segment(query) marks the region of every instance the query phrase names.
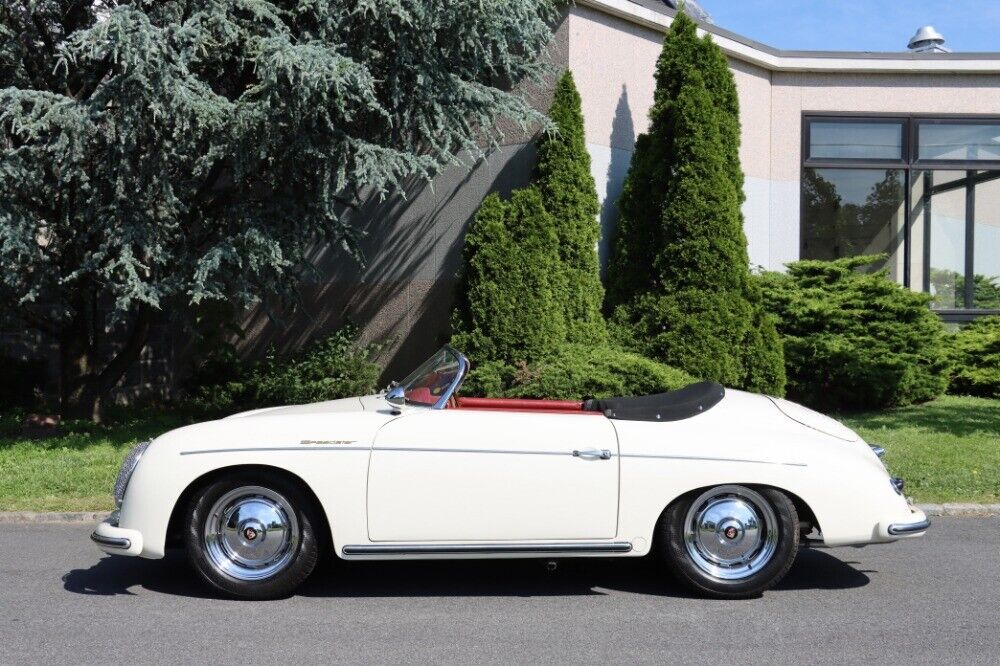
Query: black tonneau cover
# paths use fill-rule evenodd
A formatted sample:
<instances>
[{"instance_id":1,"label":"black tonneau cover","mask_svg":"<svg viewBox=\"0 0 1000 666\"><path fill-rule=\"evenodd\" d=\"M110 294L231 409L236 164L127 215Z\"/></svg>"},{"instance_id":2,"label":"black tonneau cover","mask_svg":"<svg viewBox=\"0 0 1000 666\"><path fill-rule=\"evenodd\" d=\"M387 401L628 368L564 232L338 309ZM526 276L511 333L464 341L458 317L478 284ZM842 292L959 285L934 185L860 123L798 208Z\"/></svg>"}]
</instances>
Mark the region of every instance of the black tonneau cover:
<instances>
[{"instance_id":1,"label":"black tonneau cover","mask_svg":"<svg viewBox=\"0 0 1000 666\"><path fill-rule=\"evenodd\" d=\"M725 395L725 387L715 382L706 381L689 385L677 390L653 395L586 400L583 405L584 411L602 411L608 418L620 420L655 421L677 421L695 416L708 410L720 402Z\"/></svg>"}]
</instances>

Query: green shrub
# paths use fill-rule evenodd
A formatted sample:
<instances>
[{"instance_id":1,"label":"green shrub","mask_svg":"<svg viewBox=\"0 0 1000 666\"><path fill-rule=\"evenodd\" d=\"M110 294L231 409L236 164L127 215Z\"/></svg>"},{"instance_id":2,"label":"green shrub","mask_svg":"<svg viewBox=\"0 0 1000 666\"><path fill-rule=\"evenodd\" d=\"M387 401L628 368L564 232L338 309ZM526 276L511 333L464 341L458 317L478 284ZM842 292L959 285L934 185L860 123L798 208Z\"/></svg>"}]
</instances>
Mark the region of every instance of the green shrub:
<instances>
[{"instance_id":1,"label":"green shrub","mask_svg":"<svg viewBox=\"0 0 1000 666\"><path fill-rule=\"evenodd\" d=\"M949 364L944 343L944 329L936 315L928 309L929 295L912 292L889 279L885 270L865 274L856 269L884 260L884 256L866 256L829 261L800 261L788 265L788 274L767 273L759 278L767 307L778 316L778 331L783 339L789 397L819 409L874 409L930 400L942 394L946 388Z\"/></svg>"},{"instance_id":2,"label":"green shrub","mask_svg":"<svg viewBox=\"0 0 1000 666\"><path fill-rule=\"evenodd\" d=\"M531 187L514 192L506 203L496 194L488 195L484 200L465 238L465 265L453 321L454 335L451 343L476 359L488 359L513 364L519 361L533 362L548 355L566 339L566 287L559 254L559 245L552 218L545 209L538 191Z\"/></svg>"},{"instance_id":3,"label":"green shrub","mask_svg":"<svg viewBox=\"0 0 1000 666\"><path fill-rule=\"evenodd\" d=\"M345 327L284 360L271 353L260 362L244 369L231 347L209 357L195 375L184 405L196 412L214 414L231 413L260 407L308 403L370 393L374 391L381 368L371 360L376 345L358 345L357 330L353 325Z\"/></svg>"},{"instance_id":4,"label":"green shrub","mask_svg":"<svg viewBox=\"0 0 1000 666\"><path fill-rule=\"evenodd\" d=\"M551 357L536 363L513 365L496 361L475 365L462 388L461 394L496 397L539 398L581 400L588 397L606 397L657 393L679 388L695 381L691 376L681 371L632 353L611 347L576 344L566 344Z\"/></svg>"},{"instance_id":5,"label":"green shrub","mask_svg":"<svg viewBox=\"0 0 1000 666\"><path fill-rule=\"evenodd\" d=\"M949 342L953 364L949 389L949 393L974 395L985 397L1000 398L1000 315L978 319L950 337Z\"/></svg>"},{"instance_id":6,"label":"green shrub","mask_svg":"<svg viewBox=\"0 0 1000 666\"><path fill-rule=\"evenodd\" d=\"M739 112L735 84L724 55L709 37L698 38L695 23L680 12L668 32L657 67L655 101L650 113L650 132L639 139L619 204L621 215L611 266L608 301L622 345L692 374L738 388L781 395L784 390L784 369L780 342L772 319L763 313L762 297L751 278L741 210L743 176L739 162Z\"/></svg>"}]
</instances>

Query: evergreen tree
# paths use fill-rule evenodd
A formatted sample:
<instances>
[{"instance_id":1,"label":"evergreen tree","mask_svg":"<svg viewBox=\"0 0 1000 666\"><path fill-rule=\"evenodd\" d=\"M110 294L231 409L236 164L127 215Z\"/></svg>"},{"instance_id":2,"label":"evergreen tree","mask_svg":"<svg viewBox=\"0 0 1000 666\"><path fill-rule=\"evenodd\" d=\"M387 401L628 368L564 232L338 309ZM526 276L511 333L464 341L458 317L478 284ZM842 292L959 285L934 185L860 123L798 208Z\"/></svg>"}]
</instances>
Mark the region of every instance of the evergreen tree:
<instances>
[{"instance_id":1,"label":"evergreen tree","mask_svg":"<svg viewBox=\"0 0 1000 666\"><path fill-rule=\"evenodd\" d=\"M461 149L482 155L484 131L505 116L523 125L543 119L523 98L510 92L513 84L543 71L537 57L549 40L556 5L550 0L368 0L317 2L274 0L132 0L34 0L0 5L0 307L59 343L63 413L98 416L100 401L139 357L156 313L182 314L192 303L217 302L247 305L270 293L291 295L297 278L308 268L307 249L317 241L351 244L352 236L340 213L357 204L359 191L386 194L410 177L429 178Z\"/></svg>"},{"instance_id":2,"label":"evergreen tree","mask_svg":"<svg viewBox=\"0 0 1000 666\"><path fill-rule=\"evenodd\" d=\"M539 143L535 177L535 183L552 218L559 241L559 250L566 282L565 310L568 342L601 343L607 339L606 325L601 310L604 292L600 279L599 264L596 247L600 237L600 228L597 218L600 206L592 173L590 157L586 147L581 100L570 71L566 71L557 82L549 115L557 131L543 135Z\"/></svg>"},{"instance_id":3,"label":"evergreen tree","mask_svg":"<svg viewBox=\"0 0 1000 666\"><path fill-rule=\"evenodd\" d=\"M738 190L739 204L743 203L743 176L739 161L740 129L738 96L736 86L724 55L707 35L699 40L695 23L681 10L676 15L668 31L656 66L654 102L649 112L649 128L637 138L629 170L617 205L619 218L613 239L608 274L615 278L607 284L607 305L609 310L652 288L657 280L649 269L662 246L660 219L667 187L675 173L677 158L673 149L674 136L670 132L674 107L682 82L692 69L700 72L713 106L723 112L720 123L727 172Z\"/></svg>"},{"instance_id":4,"label":"evergreen tree","mask_svg":"<svg viewBox=\"0 0 1000 666\"><path fill-rule=\"evenodd\" d=\"M565 314L566 290L559 249L559 243L552 217L546 210L537 188L529 187L514 192L507 202L494 193L485 198L466 235L464 253L465 267L453 323L455 333L451 343L469 354L480 363L495 361L512 365L542 359L554 352L566 339L566 321Z\"/></svg>"},{"instance_id":5,"label":"evergreen tree","mask_svg":"<svg viewBox=\"0 0 1000 666\"><path fill-rule=\"evenodd\" d=\"M772 321L763 311L761 291L750 274L741 212L743 179L738 157L739 135L738 104L735 86L724 55L708 38L698 39L693 21L679 12L666 38L657 69L657 90L650 116L650 131L639 138L619 206L621 214L610 273L609 300L619 330L633 347L694 375L737 387L780 394L785 386L781 347Z\"/></svg>"}]
</instances>

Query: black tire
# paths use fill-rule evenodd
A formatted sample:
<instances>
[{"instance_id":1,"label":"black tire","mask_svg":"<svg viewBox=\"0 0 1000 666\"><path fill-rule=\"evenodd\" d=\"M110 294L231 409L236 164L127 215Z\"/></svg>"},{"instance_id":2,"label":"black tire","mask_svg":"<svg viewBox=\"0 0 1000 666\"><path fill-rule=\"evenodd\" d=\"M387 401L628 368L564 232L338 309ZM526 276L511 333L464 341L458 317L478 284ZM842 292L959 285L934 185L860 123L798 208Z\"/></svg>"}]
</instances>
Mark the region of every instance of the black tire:
<instances>
[{"instance_id":1,"label":"black tire","mask_svg":"<svg viewBox=\"0 0 1000 666\"><path fill-rule=\"evenodd\" d=\"M253 470L245 470L226 475L194 493L188 504L184 540L189 560L200 575L211 587L230 597L257 600L283 598L293 593L312 573L319 558L321 538L315 531L320 524L316 503L295 483L281 476Z\"/></svg>"},{"instance_id":2,"label":"black tire","mask_svg":"<svg viewBox=\"0 0 1000 666\"><path fill-rule=\"evenodd\" d=\"M798 552L799 538L798 516L794 505L788 496L776 489L728 485L693 492L678 499L664 512L657 527L657 549L677 579L697 593L715 598L734 599L755 597L777 584L789 571ZM764 529L755 531L751 528L741 531L743 524L737 517L728 522L717 518L747 510L747 506L755 513ZM699 531L694 528L699 516L711 517L712 528ZM719 551L727 553L731 558L721 557ZM703 513L713 511L715 515Z\"/></svg>"}]
</instances>

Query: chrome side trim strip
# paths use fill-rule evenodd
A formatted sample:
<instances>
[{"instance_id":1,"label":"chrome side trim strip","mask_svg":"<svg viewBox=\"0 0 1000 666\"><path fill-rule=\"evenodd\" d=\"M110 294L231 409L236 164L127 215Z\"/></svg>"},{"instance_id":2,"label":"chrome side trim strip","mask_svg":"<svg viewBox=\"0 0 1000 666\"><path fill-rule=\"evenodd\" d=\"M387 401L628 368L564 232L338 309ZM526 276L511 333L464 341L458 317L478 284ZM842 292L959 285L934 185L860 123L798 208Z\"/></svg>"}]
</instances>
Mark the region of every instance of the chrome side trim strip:
<instances>
[{"instance_id":1,"label":"chrome side trim strip","mask_svg":"<svg viewBox=\"0 0 1000 666\"><path fill-rule=\"evenodd\" d=\"M571 456L574 454L570 451L545 451L523 450L479 449L457 448L445 448L423 447L418 448L400 447L382 447L376 446L372 451L379 452L383 451L392 452L435 453L472 453L495 454L528 455L544 455Z\"/></svg>"},{"instance_id":2,"label":"chrome side trim strip","mask_svg":"<svg viewBox=\"0 0 1000 666\"><path fill-rule=\"evenodd\" d=\"M101 545L112 548L121 549L129 549L131 546L131 542L128 538L118 537L111 537L100 535L96 532L91 534L91 540Z\"/></svg>"},{"instance_id":3,"label":"chrome side trim strip","mask_svg":"<svg viewBox=\"0 0 1000 666\"><path fill-rule=\"evenodd\" d=\"M925 519L921 521L913 523L906 523L890 524L887 530L890 535L896 536L922 532L928 529L931 523L929 519Z\"/></svg>"},{"instance_id":4,"label":"chrome side trim strip","mask_svg":"<svg viewBox=\"0 0 1000 666\"><path fill-rule=\"evenodd\" d=\"M671 455L643 454L620 454L619 457L624 458L651 459L663 459L682 460L699 461L722 462L777 465L793 466L798 467L807 467L807 463L782 462L778 462L759 460L710 457Z\"/></svg>"},{"instance_id":5,"label":"chrome side trim strip","mask_svg":"<svg viewBox=\"0 0 1000 666\"><path fill-rule=\"evenodd\" d=\"M224 449L214 449L183 451L179 455L213 454L212 453L278 452L293 451L368 451L372 448L369 446L360 447L354 446L314 446L261 447L247 447Z\"/></svg>"},{"instance_id":6,"label":"chrome side trim strip","mask_svg":"<svg viewBox=\"0 0 1000 666\"><path fill-rule=\"evenodd\" d=\"M477 454L574 456L572 451L503 450L497 449L442 448L428 447L413 448L407 447L317 446L262 447L247 447L227 449L215 449L183 451L179 455L226 453L302 451L372 451L426 453L454 453ZM643 459L655 459L678 460L778 465L801 467L807 467L807 463L778 462L759 460L692 456L645 454L626 454L610 453L607 459L613 457Z\"/></svg>"},{"instance_id":7,"label":"chrome side trim strip","mask_svg":"<svg viewBox=\"0 0 1000 666\"><path fill-rule=\"evenodd\" d=\"M578 553L626 553L632 551L632 544L628 542L579 542L575 543L558 542L554 543L467 544L392 544L346 545L341 549L344 556L399 555L417 555L506 554L536 554L540 555Z\"/></svg>"}]
</instances>

